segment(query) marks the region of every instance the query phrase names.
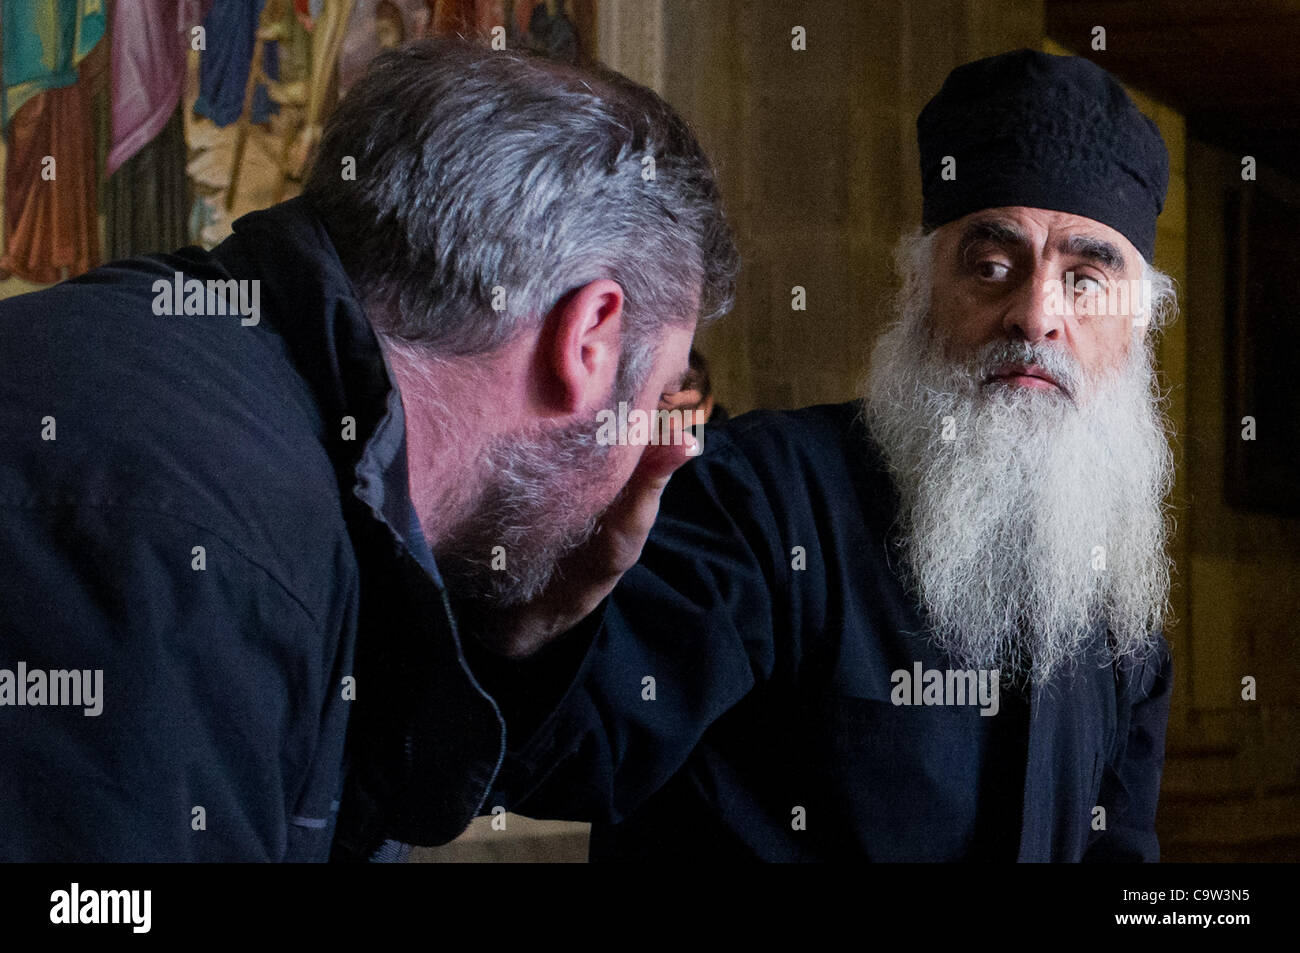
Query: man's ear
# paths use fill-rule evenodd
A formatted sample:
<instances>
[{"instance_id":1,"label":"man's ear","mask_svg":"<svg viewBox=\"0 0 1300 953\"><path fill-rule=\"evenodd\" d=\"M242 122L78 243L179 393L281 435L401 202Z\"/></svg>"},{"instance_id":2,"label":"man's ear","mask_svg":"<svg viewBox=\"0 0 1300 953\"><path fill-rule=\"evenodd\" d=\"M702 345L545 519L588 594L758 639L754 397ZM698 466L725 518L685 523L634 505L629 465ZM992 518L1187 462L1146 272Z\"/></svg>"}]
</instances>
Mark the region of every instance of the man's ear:
<instances>
[{"instance_id":1,"label":"man's ear","mask_svg":"<svg viewBox=\"0 0 1300 953\"><path fill-rule=\"evenodd\" d=\"M624 295L620 285L611 279L599 279L571 292L558 302L544 322L537 357L538 387L535 392L545 411L556 415L576 413L584 407L597 406L608 399L616 377L622 343Z\"/></svg>"}]
</instances>

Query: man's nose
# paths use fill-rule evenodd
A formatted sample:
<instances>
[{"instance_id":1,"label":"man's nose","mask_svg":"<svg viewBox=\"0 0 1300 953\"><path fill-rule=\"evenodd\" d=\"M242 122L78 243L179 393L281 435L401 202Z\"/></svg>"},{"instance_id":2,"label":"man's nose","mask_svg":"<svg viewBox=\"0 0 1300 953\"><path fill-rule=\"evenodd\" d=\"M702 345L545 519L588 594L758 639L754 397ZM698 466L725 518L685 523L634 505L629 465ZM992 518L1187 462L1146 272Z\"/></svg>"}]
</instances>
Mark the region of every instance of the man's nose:
<instances>
[{"instance_id":1,"label":"man's nose","mask_svg":"<svg viewBox=\"0 0 1300 953\"><path fill-rule=\"evenodd\" d=\"M1057 341L1062 337L1064 324L1063 308L1065 295L1063 287L1053 288L1052 279L1040 273L1026 282L1017 290L1004 315L1003 329L1011 338L1036 343L1043 340Z\"/></svg>"}]
</instances>

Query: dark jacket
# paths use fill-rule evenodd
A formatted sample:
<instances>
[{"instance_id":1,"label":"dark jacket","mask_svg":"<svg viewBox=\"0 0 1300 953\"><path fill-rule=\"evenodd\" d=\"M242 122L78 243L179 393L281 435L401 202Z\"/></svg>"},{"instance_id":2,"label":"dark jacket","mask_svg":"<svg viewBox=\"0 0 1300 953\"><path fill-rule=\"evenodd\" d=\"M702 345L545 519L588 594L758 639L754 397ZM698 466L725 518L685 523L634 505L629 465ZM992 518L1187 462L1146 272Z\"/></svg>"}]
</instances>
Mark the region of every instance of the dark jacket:
<instances>
[{"instance_id":1,"label":"dark jacket","mask_svg":"<svg viewBox=\"0 0 1300 953\"><path fill-rule=\"evenodd\" d=\"M685 858L787 860L1156 860L1155 822L1172 670L1165 642L1143 663L1105 664L1103 627L1093 634L1094 658L1081 660L1072 676L1020 700L1003 692L997 716L982 716L977 706L895 706L892 672L949 668L925 638L918 611L895 570L898 554L888 541L899 501L855 404L748 414L709 434L705 453L673 476L643 558L614 591L579 682L531 740L510 752L496 792L498 802L527 815L593 820L593 859Z\"/></svg>"},{"instance_id":2,"label":"dark jacket","mask_svg":"<svg viewBox=\"0 0 1300 953\"><path fill-rule=\"evenodd\" d=\"M0 860L314 860L368 858L389 837L422 844L445 843L478 813L502 758L505 731L497 708L470 674L442 584L409 504L403 410L381 351L326 232L301 198L236 221L234 235L210 253L194 248L110 264L50 289L0 302L0 670L102 670L102 713L86 716L82 707L5 704L0 693ZM187 278L259 280L260 321L245 327L239 315L156 315L154 281L172 282L175 271Z\"/></svg>"}]
</instances>

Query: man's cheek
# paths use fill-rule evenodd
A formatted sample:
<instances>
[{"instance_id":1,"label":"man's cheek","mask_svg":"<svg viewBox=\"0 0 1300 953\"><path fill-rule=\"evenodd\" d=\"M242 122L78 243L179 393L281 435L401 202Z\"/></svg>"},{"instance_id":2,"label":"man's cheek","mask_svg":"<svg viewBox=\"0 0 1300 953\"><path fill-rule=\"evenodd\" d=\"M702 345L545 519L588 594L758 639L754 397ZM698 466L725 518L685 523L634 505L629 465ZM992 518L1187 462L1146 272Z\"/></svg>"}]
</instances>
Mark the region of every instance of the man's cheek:
<instances>
[{"instance_id":1,"label":"man's cheek","mask_svg":"<svg viewBox=\"0 0 1300 953\"><path fill-rule=\"evenodd\" d=\"M638 463L646 448L642 446L624 446L615 446L613 454L611 481L615 495L627 485L636 469Z\"/></svg>"}]
</instances>

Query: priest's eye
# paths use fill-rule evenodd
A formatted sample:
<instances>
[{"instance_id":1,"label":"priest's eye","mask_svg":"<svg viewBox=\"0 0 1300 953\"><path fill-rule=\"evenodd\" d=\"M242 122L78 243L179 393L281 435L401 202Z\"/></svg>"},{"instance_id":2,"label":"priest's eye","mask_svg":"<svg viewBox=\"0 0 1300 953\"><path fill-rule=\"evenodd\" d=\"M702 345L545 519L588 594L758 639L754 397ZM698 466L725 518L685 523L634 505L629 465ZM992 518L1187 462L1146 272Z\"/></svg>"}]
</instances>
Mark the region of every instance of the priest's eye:
<instances>
[{"instance_id":1,"label":"priest's eye","mask_svg":"<svg viewBox=\"0 0 1300 953\"><path fill-rule=\"evenodd\" d=\"M1002 280L1009 274L1010 266L1003 262L988 260L976 263L976 273L981 279L990 280Z\"/></svg>"},{"instance_id":2,"label":"priest's eye","mask_svg":"<svg viewBox=\"0 0 1300 953\"><path fill-rule=\"evenodd\" d=\"M1076 273L1074 276L1074 286L1076 291L1090 294L1100 292L1104 290L1104 283L1099 279L1095 277L1086 275L1080 275Z\"/></svg>"}]
</instances>

